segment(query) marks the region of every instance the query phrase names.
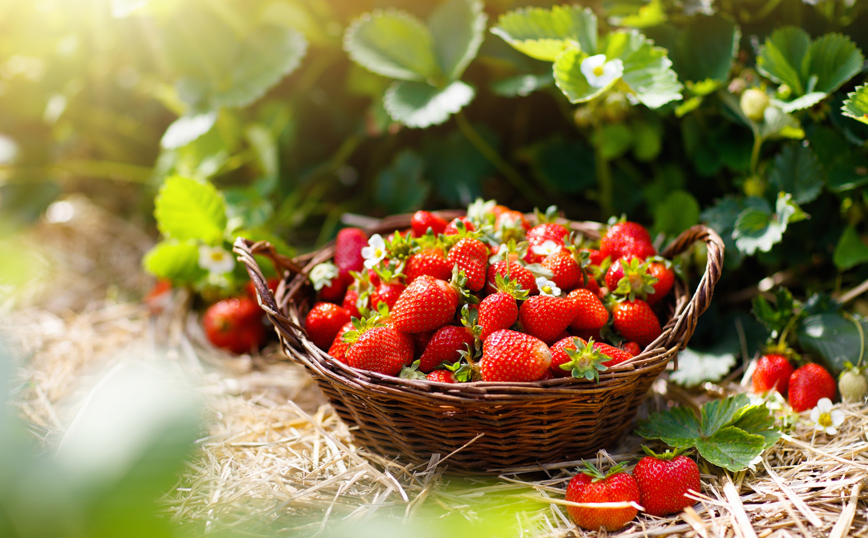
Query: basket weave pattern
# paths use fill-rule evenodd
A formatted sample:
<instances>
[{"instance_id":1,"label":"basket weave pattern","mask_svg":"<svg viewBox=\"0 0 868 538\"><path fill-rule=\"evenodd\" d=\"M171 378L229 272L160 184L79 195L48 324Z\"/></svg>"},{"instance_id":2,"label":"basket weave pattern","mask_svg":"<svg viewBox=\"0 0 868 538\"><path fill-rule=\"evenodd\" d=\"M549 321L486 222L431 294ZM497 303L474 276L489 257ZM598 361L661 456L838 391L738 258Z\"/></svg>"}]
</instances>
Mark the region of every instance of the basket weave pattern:
<instances>
[{"instance_id":1,"label":"basket weave pattern","mask_svg":"<svg viewBox=\"0 0 868 538\"><path fill-rule=\"evenodd\" d=\"M722 268L724 245L715 231L699 224L684 232L661 254L669 259L683 252L696 242L706 242L708 255L706 269L692 297L682 281L677 281L670 296L664 302L668 316L661 335L636 357L601 373L599 383L565 378L528 383L484 382L449 384L399 378L351 368L331 358L308 339L302 323L315 298L307 276L312 268L333 256L333 245L294 260L278 255L267 242L254 243L239 237L233 248L249 272L260 302L279 335L283 350L289 358L304 366L330 401L340 418L351 427L356 442L370 451L408 463L426 463L434 453L448 458L449 471L467 473L494 473L513 468L565 461L590 456L600 449L614 444L625 433L650 385L691 338L699 316L707 308ZM275 295L269 291L253 254L268 257L284 278ZM411 215L399 215L382 220L369 233L385 233L409 227ZM594 223L570 223L572 228L590 238L599 238L601 225Z\"/></svg>"}]
</instances>

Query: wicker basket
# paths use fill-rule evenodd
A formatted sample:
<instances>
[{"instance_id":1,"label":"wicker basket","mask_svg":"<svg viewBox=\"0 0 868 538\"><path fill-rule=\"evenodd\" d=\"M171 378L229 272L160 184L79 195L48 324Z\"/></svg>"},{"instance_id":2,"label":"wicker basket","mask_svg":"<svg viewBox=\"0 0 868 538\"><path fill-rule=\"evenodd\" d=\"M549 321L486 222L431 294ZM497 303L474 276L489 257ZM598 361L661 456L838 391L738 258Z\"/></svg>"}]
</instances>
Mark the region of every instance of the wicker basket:
<instances>
[{"instance_id":1,"label":"wicker basket","mask_svg":"<svg viewBox=\"0 0 868 538\"><path fill-rule=\"evenodd\" d=\"M612 446L627 430L650 385L693 334L699 315L707 309L722 268L724 244L716 232L700 225L688 229L661 253L669 259L700 241L707 243L708 264L693 296L679 280L662 306L669 315L661 335L636 357L600 374L599 383L565 378L528 383L490 382L451 384L398 378L351 368L331 358L308 339L302 324L315 296L307 277L311 268L333 256L333 244L295 260L278 255L268 243L238 239L233 248L247 268L257 290L259 300L276 329L287 357L304 366L330 401L340 418L351 427L356 442L370 451L408 463L425 464L434 453L448 459L450 473L496 473L511 469L572 460L593 455L599 449ZM285 277L274 296L268 289L253 254L267 257ZM410 214L386 218L367 231L371 233L385 233L410 227ZM601 225L594 223L571 223L572 228L591 238L599 238Z\"/></svg>"}]
</instances>

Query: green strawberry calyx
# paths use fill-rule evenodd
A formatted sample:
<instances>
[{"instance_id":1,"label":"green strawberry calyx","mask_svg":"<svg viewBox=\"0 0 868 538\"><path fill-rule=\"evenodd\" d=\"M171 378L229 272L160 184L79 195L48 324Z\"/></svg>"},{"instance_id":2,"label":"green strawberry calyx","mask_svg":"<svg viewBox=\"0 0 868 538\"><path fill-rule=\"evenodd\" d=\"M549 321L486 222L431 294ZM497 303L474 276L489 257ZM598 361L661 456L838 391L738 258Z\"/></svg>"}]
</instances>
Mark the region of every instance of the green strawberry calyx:
<instances>
[{"instance_id":1,"label":"green strawberry calyx","mask_svg":"<svg viewBox=\"0 0 868 538\"><path fill-rule=\"evenodd\" d=\"M362 334L370 330L384 325L383 319L379 314L375 314L369 317L355 318L351 319L354 329L344 333L342 337L344 343L350 344L354 344ZM385 305L385 303L381 303L381 305Z\"/></svg>"},{"instance_id":2,"label":"green strawberry calyx","mask_svg":"<svg viewBox=\"0 0 868 538\"><path fill-rule=\"evenodd\" d=\"M421 362L420 360L416 360L409 366L403 366L398 376L403 379L425 379L427 375L422 372L419 369Z\"/></svg>"},{"instance_id":3,"label":"green strawberry calyx","mask_svg":"<svg viewBox=\"0 0 868 538\"><path fill-rule=\"evenodd\" d=\"M598 482L603 481L614 475L626 471L625 463L619 463L611 468L605 473L602 472L589 461L584 461L585 468L581 471L586 475L591 477L593 482Z\"/></svg>"},{"instance_id":4,"label":"green strawberry calyx","mask_svg":"<svg viewBox=\"0 0 868 538\"><path fill-rule=\"evenodd\" d=\"M594 341L591 337L586 344L582 345L581 340L574 336L573 343L575 349L567 348L564 350L571 360L559 366L562 370L571 371L572 378L581 379L585 379L589 381L599 382L599 372L606 371L608 368L601 363L611 360L609 356L604 354L594 346Z\"/></svg>"},{"instance_id":5,"label":"green strawberry calyx","mask_svg":"<svg viewBox=\"0 0 868 538\"><path fill-rule=\"evenodd\" d=\"M543 214L538 208L534 208L534 214L537 224L552 223L557 222L559 215L559 208L555 205L550 205Z\"/></svg>"},{"instance_id":6,"label":"green strawberry calyx","mask_svg":"<svg viewBox=\"0 0 868 538\"><path fill-rule=\"evenodd\" d=\"M624 271L624 276L619 280L617 288L611 293L626 297L630 300L634 300L637 298L645 299L648 295L655 293L656 289L652 286L660 280L647 272L647 264L638 258L632 258L628 264L622 259L620 262Z\"/></svg>"},{"instance_id":7,"label":"green strawberry calyx","mask_svg":"<svg viewBox=\"0 0 868 538\"><path fill-rule=\"evenodd\" d=\"M508 276L497 273L495 277L495 288L498 293L504 293L508 294L517 300L524 300L528 298L529 290L525 290L517 280L511 280Z\"/></svg>"},{"instance_id":8,"label":"green strawberry calyx","mask_svg":"<svg viewBox=\"0 0 868 538\"><path fill-rule=\"evenodd\" d=\"M673 450L666 449L668 450L660 455L656 453L646 445L642 445L643 451L649 456L656 459L663 461L670 461L679 456L689 452L689 447L677 447Z\"/></svg>"},{"instance_id":9,"label":"green strawberry calyx","mask_svg":"<svg viewBox=\"0 0 868 538\"><path fill-rule=\"evenodd\" d=\"M457 264L453 266L452 277L449 283L459 294L459 299L462 304L477 304L481 301L466 287L467 278L463 270L460 270Z\"/></svg>"}]
</instances>

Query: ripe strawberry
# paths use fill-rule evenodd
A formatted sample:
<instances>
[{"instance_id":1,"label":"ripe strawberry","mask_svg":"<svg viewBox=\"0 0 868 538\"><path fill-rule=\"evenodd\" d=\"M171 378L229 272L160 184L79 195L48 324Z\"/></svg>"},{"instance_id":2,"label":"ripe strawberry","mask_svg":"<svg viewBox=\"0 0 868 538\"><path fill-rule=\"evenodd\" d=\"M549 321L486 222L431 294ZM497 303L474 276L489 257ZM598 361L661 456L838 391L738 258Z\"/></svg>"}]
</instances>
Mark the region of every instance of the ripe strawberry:
<instances>
[{"instance_id":1,"label":"ripe strawberry","mask_svg":"<svg viewBox=\"0 0 868 538\"><path fill-rule=\"evenodd\" d=\"M588 470L578 474L567 484L566 501L578 503L627 503L640 501L640 490L634 478L622 470L622 466L618 465L604 475L588 463ZM602 530L615 531L624 527L639 513L635 507L614 508L567 506L567 512L579 527L589 530Z\"/></svg>"},{"instance_id":2,"label":"ripe strawberry","mask_svg":"<svg viewBox=\"0 0 868 538\"><path fill-rule=\"evenodd\" d=\"M426 332L410 334L414 341L415 357L419 358L424 351L433 335L437 331L428 331Z\"/></svg>"},{"instance_id":3,"label":"ripe strawberry","mask_svg":"<svg viewBox=\"0 0 868 538\"><path fill-rule=\"evenodd\" d=\"M459 301L459 290L449 282L423 274L410 283L398 299L392 310L392 320L396 329L408 333L417 333L435 330L449 323L454 317Z\"/></svg>"},{"instance_id":4,"label":"ripe strawberry","mask_svg":"<svg viewBox=\"0 0 868 538\"><path fill-rule=\"evenodd\" d=\"M409 256L404 272L406 276L406 284L408 285L424 274L441 280L450 280L452 272L452 265L447 260L445 255L441 249L437 248L428 248L415 253Z\"/></svg>"},{"instance_id":5,"label":"ripe strawberry","mask_svg":"<svg viewBox=\"0 0 868 538\"><path fill-rule=\"evenodd\" d=\"M381 282L371 293L370 300L373 309L377 309L380 303L383 302L391 309L394 305L399 297L406 287L402 282L384 283Z\"/></svg>"},{"instance_id":6,"label":"ripe strawberry","mask_svg":"<svg viewBox=\"0 0 868 538\"><path fill-rule=\"evenodd\" d=\"M551 369L555 377L570 377L597 380L599 376L599 372L633 357L625 351L601 342L596 342L592 339L586 340L577 337L569 336L559 340L551 346L552 356Z\"/></svg>"},{"instance_id":7,"label":"ripe strawberry","mask_svg":"<svg viewBox=\"0 0 868 538\"><path fill-rule=\"evenodd\" d=\"M642 353L642 349L640 345L635 342L629 341L622 344L622 349L626 351L635 357Z\"/></svg>"},{"instance_id":8,"label":"ripe strawberry","mask_svg":"<svg viewBox=\"0 0 868 538\"><path fill-rule=\"evenodd\" d=\"M564 248L560 248L555 252L545 257L542 261L542 266L550 270L553 274L552 281L565 293L578 287L582 287L584 280L584 273L570 250Z\"/></svg>"},{"instance_id":9,"label":"ripe strawberry","mask_svg":"<svg viewBox=\"0 0 868 538\"><path fill-rule=\"evenodd\" d=\"M352 318L361 318L362 314L359 307L360 301L366 309L368 305L368 297L366 296L364 300L360 300L360 293L358 287L352 286L346 290L346 292L343 300L341 306L349 313Z\"/></svg>"},{"instance_id":10,"label":"ripe strawberry","mask_svg":"<svg viewBox=\"0 0 868 538\"><path fill-rule=\"evenodd\" d=\"M346 363L346 350L349 346L349 343L344 341L343 336L346 333L355 329L351 321L348 322L339 329L327 353L339 362Z\"/></svg>"},{"instance_id":11,"label":"ripe strawberry","mask_svg":"<svg viewBox=\"0 0 868 538\"><path fill-rule=\"evenodd\" d=\"M411 225L414 237L420 237L426 234L427 230L430 228L435 236L443 233L448 224L446 220L434 214L427 211L418 211L411 217Z\"/></svg>"},{"instance_id":12,"label":"ripe strawberry","mask_svg":"<svg viewBox=\"0 0 868 538\"><path fill-rule=\"evenodd\" d=\"M457 222L462 222L466 231L475 231L475 227L471 221L466 217L457 217L450 222L443 231L443 235L456 235L460 233L460 227Z\"/></svg>"},{"instance_id":13,"label":"ripe strawberry","mask_svg":"<svg viewBox=\"0 0 868 538\"><path fill-rule=\"evenodd\" d=\"M641 346L646 347L662 333L658 319L646 302L640 299L617 302L612 308L614 327L622 336L628 340L637 342Z\"/></svg>"},{"instance_id":14,"label":"ripe strawberry","mask_svg":"<svg viewBox=\"0 0 868 538\"><path fill-rule=\"evenodd\" d=\"M755 393L763 393L774 389L784 395L787 393L789 379L794 370L793 366L785 356L777 354L766 354L761 357L758 362L752 377L752 386Z\"/></svg>"},{"instance_id":15,"label":"ripe strawberry","mask_svg":"<svg viewBox=\"0 0 868 538\"><path fill-rule=\"evenodd\" d=\"M427 374L426 379L430 381L445 383L455 383L457 382L454 376L453 372L446 370L435 370Z\"/></svg>"},{"instance_id":16,"label":"ripe strawberry","mask_svg":"<svg viewBox=\"0 0 868 538\"><path fill-rule=\"evenodd\" d=\"M639 298L644 299L655 292L654 284L658 282L657 278L649 274L646 264L639 258L631 256L623 257L612 264L606 274L605 279L606 285L611 293L632 299Z\"/></svg>"},{"instance_id":17,"label":"ripe strawberry","mask_svg":"<svg viewBox=\"0 0 868 538\"><path fill-rule=\"evenodd\" d=\"M794 371L789 378L788 387L788 400L794 411L799 412L815 407L820 399L825 398L834 399L837 387L835 380L826 369L815 363L810 363L802 366Z\"/></svg>"},{"instance_id":18,"label":"ripe strawberry","mask_svg":"<svg viewBox=\"0 0 868 538\"><path fill-rule=\"evenodd\" d=\"M608 321L609 317L609 312L597 296L590 290L584 288L580 288L572 291L568 294L567 298L573 301L577 308L576 315L570 323L569 327L574 330L597 330L604 326Z\"/></svg>"},{"instance_id":19,"label":"ripe strawberry","mask_svg":"<svg viewBox=\"0 0 868 538\"><path fill-rule=\"evenodd\" d=\"M464 271L467 281L467 288L474 292L481 290L485 284L488 262L488 256L489 250L487 246L479 240L469 237L465 237L453 246L449 251L447 258L449 265L453 266L457 265L460 270Z\"/></svg>"},{"instance_id":20,"label":"ripe strawberry","mask_svg":"<svg viewBox=\"0 0 868 538\"><path fill-rule=\"evenodd\" d=\"M509 328L518 320L519 310L517 300L527 298L527 291L521 289L517 282L505 278L498 273L495 278L496 284L496 292L484 298L478 306L478 316L477 323L481 327L480 338L483 342L491 334L496 331Z\"/></svg>"},{"instance_id":21,"label":"ripe strawberry","mask_svg":"<svg viewBox=\"0 0 868 538\"><path fill-rule=\"evenodd\" d=\"M685 496L688 490L701 491L700 473L696 463L691 459L676 452L668 452L659 456L643 445L643 448L649 455L641 459L633 470L633 476L639 487L641 503L646 513L658 517L680 512L686 507L694 505L696 501Z\"/></svg>"},{"instance_id":22,"label":"ripe strawberry","mask_svg":"<svg viewBox=\"0 0 868 538\"><path fill-rule=\"evenodd\" d=\"M643 259L655 253L648 231L638 223L624 221L610 227L601 239L600 251L603 258L610 256L613 261L630 254Z\"/></svg>"},{"instance_id":23,"label":"ripe strawberry","mask_svg":"<svg viewBox=\"0 0 868 538\"><path fill-rule=\"evenodd\" d=\"M669 263L653 261L648 264L647 269L648 273L657 279L657 282L653 283L654 293L650 293L646 300L649 305L653 305L665 298L674 285L675 275L674 271Z\"/></svg>"},{"instance_id":24,"label":"ripe strawberry","mask_svg":"<svg viewBox=\"0 0 868 538\"><path fill-rule=\"evenodd\" d=\"M516 261L509 263L504 259L490 265L488 269L488 276L486 284L486 293L496 293L496 275L501 275L505 278L515 281L520 285L522 289L527 290L530 295L534 294L538 292L535 276L528 269Z\"/></svg>"},{"instance_id":25,"label":"ripe strawberry","mask_svg":"<svg viewBox=\"0 0 868 538\"><path fill-rule=\"evenodd\" d=\"M207 337L212 344L236 354L246 353L259 348L264 342L266 335L266 329L262 321L262 311L257 302L247 297L222 300L210 306L205 312L202 322Z\"/></svg>"},{"instance_id":26,"label":"ripe strawberry","mask_svg":"<svg viewBox=\"0 0 868 538\"><path fill-rule=\"evenodd\" d=\"M554 248L561 246L565 246L567 237L569 233L568 229L562 225L552 222L540 224L528 230L527 234L528 250L525 259L528 263L538 263L551 253L555 252Z\"/></svg>"},{"instance_id":27,"label":"ripe strawberry","mask_svg":"<svg viewBox=\"0 0 868 538\"><path fill-rule=\"evenodd\" d=\"M358 228L344 228L338 232L336 239L335 246L334 263L338 267L340 275L349 275L350 271L362 271L364 264L364 258L362 257L361 250L368 245L368 238L364 231Z\"/></svg>"},{"instance_id":28,"label":"ripe strawberry","mask_svg":"<svg viewBox=\"0 0 868 538\"><path fill-rule=\"evenodd\" d=\"M557 338L570 324L578 312L578 304L566 297L559 297L543 294L531 297L523 302L519 310L519 319L525 332L547 343L554 343Z\"/></svg>"},{"instance_id":29,"label":"ripe strawberry","mask_svg":"<svg viewBox=\"0 0 868 538\"><path fill-rule=\"evenodd\" d=\"M606 256L604 256L600 250L594 249L581 249L588 252L590 264L599 267L604 261Z\"/></svg>"},{"instance_id":30,"label":"ripe strawberry","mask_svg":"<svg viewBox=\"0 0 868 538\"><path fill-rule=\"evenodd\" d=\"M346 352L346 361L349 366L394 376L398 374L404 366L410 365L413 358L413 342L410 336L399 331L394 328L382 325L375 325L371 328L363 328L357 332L352 330L345 335L345 339L349 339L351 343Z\"/></svg>"},{"instance_id":31,"label":"ripe strawberry","mask_svg":"<svg viewBox=\"0 0 868 538\"><path fill-rule=\"evenodd\" d=\"M345 324L350 321L351 316L347 310L332 303L324 302L318 302L312 307L305 320L305 329L310 339L321 349L328 349L334 340L339 329Z\"/></svg>"},{"instance_id":32,"label":"ripe strawberry","mask_svg":"<svg viewBox=\"0 0 868 538\"><path fill-rule=\"evenodd\" d=\"M495 230L502 232L522 229L525 232L530 229L530 225L526 218L521 212L507 209L501 211L496 215L495 224Z\"/></svg>"},{"instance_id":33,"label":"ripe strawberry","mask_svg":"<svg viewBox=\"0 0 868 538\"><path fill-rule=\"evenodd\" d=\"M473 347L476 339L467 327L447 325L439 329L433 334L420 358L419 370L427 373L435 369L445 362L452 364L462 358L459 352Z\"/></svg>"},{"instance_id":34,"label":"ripe strawberry","mask_svg":"<svg viewBox=\"0 0 868 538\"><path fill-rule=\"evenodd\" d=\"M480 361L480 371L483 381L535 381L541 379L549 368L551 361L551 352L544 342L530 335L508 330L501 330L493 333L483 342L483 355Z\"/></svg>"},{"instance_id":35,"label":"ripe strawberry","mask_svg":"<svg viewBox=\"0 0 868 538\"><path fill-rule=\"evenodd\" d=\"M164 279L159 279L153 286L143 299L144 304L147 306L149 312L155 315L161 313L170 304L172 296L171 292L172 288L171 281Z\"/></svg>"}]
</instances>

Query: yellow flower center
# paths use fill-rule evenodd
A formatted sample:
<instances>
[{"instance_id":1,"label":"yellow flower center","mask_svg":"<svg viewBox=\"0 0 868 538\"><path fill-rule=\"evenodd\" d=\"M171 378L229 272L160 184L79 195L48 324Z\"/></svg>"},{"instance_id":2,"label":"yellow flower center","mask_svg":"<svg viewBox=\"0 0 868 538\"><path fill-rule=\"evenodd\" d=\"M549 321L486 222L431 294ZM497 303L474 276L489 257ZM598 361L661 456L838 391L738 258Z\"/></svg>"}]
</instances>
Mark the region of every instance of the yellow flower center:
<instances>
[{"instance_id":1,"label":"yellow flower center","mask_svg":"<svg viewBox=\"0 0 868 538\"><path fill-rule=\"evenodd\" d=\"M593 69L594 76L600 77L603 76L604 72L605 72L603 66L598 66Z\"/></svg>"},{"instance_id":2,"label":"yellow flower center","mask_svg":"<svg viewBox=\"0 0 868 538\"><path fill-rule=\"evenodd\" d=\"M818 419L817 423L822 427L827 428L833 425L833 422L830 413L821 413Z\"/></svg>"},{"instance_id":3,"label":"yellow flower center","mask_svg":"<svg viewBox=\"0 0 868 538\"><path fill-rule=\"evenodd\" d=\"M224 254L221 252L213 252L209 255L213 261L222 261L224 258Z\"/></svg>"},{"instance_id":4,"label":"yellow flower center","mask_svg":"<svg viewBox=\"0 0 868 538\"><path fill-rule=\"evenodd\" d=\"M379 258L383 256L384 254L382 249L378 248L376 248L374 252L375 253L375 257Z\"/></svg>"},{"instance_id":5,"label":"yellow flower center","mask_svg":"<svg viewBox=\"0 0 868 538\"><path fill-rule=\"evenodd\" d=\"M543 292L547 294L551 294L552 292L552 288L549 286L543 286L542 289Z\"/></svg>"}]
</instances>

